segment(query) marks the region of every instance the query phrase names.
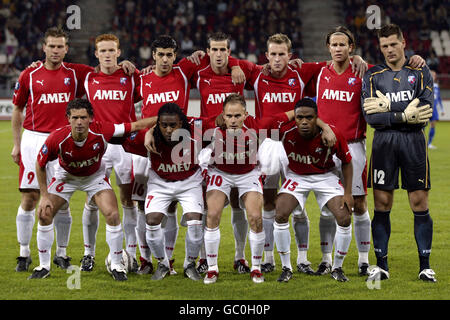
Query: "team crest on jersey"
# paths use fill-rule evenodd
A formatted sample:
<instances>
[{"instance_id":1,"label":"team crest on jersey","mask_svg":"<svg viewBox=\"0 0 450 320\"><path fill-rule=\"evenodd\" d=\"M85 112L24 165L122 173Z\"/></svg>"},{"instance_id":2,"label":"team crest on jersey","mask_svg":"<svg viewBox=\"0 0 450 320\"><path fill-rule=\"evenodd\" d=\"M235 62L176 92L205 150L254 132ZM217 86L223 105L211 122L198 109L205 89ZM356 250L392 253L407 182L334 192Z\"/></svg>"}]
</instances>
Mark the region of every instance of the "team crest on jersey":
<instances>
[{"instance_id":1,"label":"team crest on jersey","mask_svg":"<svg viewBox=\"0 0 450 320\"><path fill-rule=\"evenodd\" d=\"M47 148L46 144L43 145L41 150L42 154L45 154L43 155L47 154L48 150L48 146Z\"/></svg>"},{"instance_id":2,"label":"team crest on jersey","mask_svg":"<svg viewBox=\"0 0 450 320\"><path fill-rule=\"evenodd\" d=\"M64 83L67 87L68 84L69 86L71 82L71 78L67 77L65 78L64 79Z\"/></svg>"},{"instance_id":3,"label":"team crest on jersey","mask_svg":"<svg viewBox=\"0 0 450 320\"><path fill-rule=\"evenodd\" d=\"M15 90L18 90L20 87L19 81L18 80L15 84Z\"/></svg>"},{"instance_id":4,"label":"team crest on jersey","mask_svg":"<svg viewBox=\"0 0 450 320\"><path fill-rule=\"evenodd\" d=\"M417 78L413 75L409 75L411 76L408 76L408 81L411 85L415 83L416 79Z\"/></svg>"},{"instance_id":5,"label":"team crest on jersey","mask_svg":"<svg viewBox=\"0 0 450 320\"><path fill-rule=\"evenodd\" d=\"M95 143L93 146L93 150L95 150L99 148L99 143Z\"/></svg>"},{"instance_id":6,"label":"team crest on jersey","mask_svg":"<svg viewBox=\"0 0 450 320\"><path fill-rule=\"evenodd\" d=\"M121 77L120 80L120 84L125 85L127 81L127 78L125 77Z\"/></svg>"},{"instance_id":7,"label":"team crest on jersey","mask_svg":"<svg viewBox=\"0 0 450 320\"><path fill-rule=\"evenodd\" d=\"M290 78L288 81L289 86L294 87L296 84L296 79L294 78Z\"/></svg>"},{"instance_id":8,"label":"team crest on jersey","mask_svg":"<svg viewBox=\"0 0 450 320\"><path fill-rule=\"evenodd\" d=\"M130 140L134 140L136 137L138 133L139 132L133 132L132 134L131 132L130 139Z\"/></svg>"},{"instance_id":9,"label":"team crest on jersey","mask_svg":"<svg viewBox=\"0 0 450 320\"><path fill-rule=\"evenodd\" d=\"M354 86L356 82L356 78L352 77L348 79L348 84L353 86L353 84Z\"/></svg>"},{"instance_id":10,"label":"team crest on jersey","mask_svg":"<svg viewBox=\"0 0 450 320\"><path fill-rule=\"evenodd\" d=\"M317 147L315 151L315 153L321 153L323 149L321 147Z\"/></svg>"}]
</instances>

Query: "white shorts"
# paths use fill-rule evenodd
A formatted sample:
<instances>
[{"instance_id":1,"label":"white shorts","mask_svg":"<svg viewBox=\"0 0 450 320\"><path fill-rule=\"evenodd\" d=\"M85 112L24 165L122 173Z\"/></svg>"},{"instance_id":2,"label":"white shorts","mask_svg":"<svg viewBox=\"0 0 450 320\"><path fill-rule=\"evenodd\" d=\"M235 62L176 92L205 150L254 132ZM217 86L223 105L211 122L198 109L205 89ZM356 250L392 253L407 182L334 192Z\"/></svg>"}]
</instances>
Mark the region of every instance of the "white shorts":
<instances>
[{"instance_id":1,"label":"white shorts","mask_svg":"<svg viewBox=\"0 0 450 320\"><path fill-rule=\"evenodd\" d=\"M174 201L178 201L183 209L183 218L185 213L198 213L203 214L204 204L203 199L201 170L199 169L194 175L184 180L170 182L159 177L153 170L149 170L149 177L147 187L147 193L145 201L145 215L154 212L160 212L167 216L169 205Z\"/></svg>"},{"instance_id":2,"label":"white shorts","mask_svg":"<svg viewBox=\"0 0 450 320\"><path fill-rule=\"evenodd\" d=\"M360 196L367 195L367 170L366 147L366 143L365 138L364 140L352 143L348 143L349 148L352 158L353 175L352 184L352 196ZM344 181L341 168L341 161L334 154L333 159L336 165L336 169L339 176L342 181Z\"/></svg>"},{"instance_id":3,"label":"white shorts","mask_svg":"<svg viewBox=\"0 0 450 320\"><path fill-rule=\"evenodd\" d=\"M122 146L113 144L108 144L107 149L102 159L105 166L107 176L110 177L113 168L116 176L116 184L118 185L131 183L132 169L132 154L125 152Z\"/></svg>"},{"instance_id":4,"label":"white shorts","mask_svg":"<svg viewBox=\"0 0 450 320\"><path fill-rule=\"evenodd\" d=\"M284 166L288 165L289 162L284 148L282 142L273 140L268 138L263 141L258 150L258 160L260 161L262 174L264 174L264 189L279 189L280 185L280 176L283 180L284 173L282 172Z\"/></svg>"},{"instance_id":5,"label":"white shorts","mask_svg":"<svg viewBox=\"0 0 450 320\"><path fill-rule=\"evenodd\" d=\"M58 165L56 169L56 174L53 178L51 183L48 186L48 192L56 195L62 198L68 202L75 191L79 190L87 193L87 200L89 204L94 204L92 197L97 193L103 190L112 189L104 172L105 172L103 166L95 173L92 175L83 177L71 175Z\"/></svg>"},{"instance_id":6,"label":"white shorts","mask_svg":"<svg viewBox=\"0 0 450 320\"><path fill-rule=\"evenodd\" d=\"M22 135L20 149L21 156L19 174L19 189L35 189L39 190L39 186L36 175L36 163L37 157L42 146L50 134L31 131L25 129ZM55 166L58 165L58 158L48 163L46 167L47 177L47 184L49 184L55 172Z\"/></svg>"},{"instance_id":7,"label":"white shorts","mask_svg":"<svg viewBox=\"0 0 450 320\"><path fill-rule=\"evenodd\" d=\"M265 176L263 188L266 189L274 189L278 190L280 186L280 181L281 173L278 173L276 174Z\"/></svg>"},{"instance_id":8,"label":"white shorts","mask_svg":"<svg viewBox=\"0 0 450 320\"><path fill-rule=\"evenodd\" d=\"M133 165L132 180L133 185L132 188L132 200L139 201L145 201L147 190L148 177L149 173L148 172L151 166L149 158L140 156L138 155L132 154L132 161Z\"/></svg>"},{"instance_id":9,"label":"white shorts","mask_svg":"<svg viewBox=\"0 0 450 320\"><path fill-rule=\"evenodd\" d=\"M216 167L210 167L208 171L206 179L207 183L207 188L206 192L213 190L218 190L224 193L227 197L228 203L230 200L230 196L231 188L235 187L238 188L239 199L240 207L245 208L241 198L245 193L252 191L263 193L263 188L259 168L254 169L248 173L244 174L230 174L215 168Z\"/></svg>"},{"instance_id":10,"label":"white shorts","mask_svg":"<svg viewBox=\"0 0 450 320\"><path fill-rule=\"evenodd\" d=\"M290 194L296 198L300 207L297 212L301 213L301 211L305 206L310 191L313 191L320 209L321 209L326 205L329 200L337 196L344 196L344 189L336 173L332 171L322 174L300 175L297 174L288 169L285 182L281 187L278 194L285 193Z\"/></svg>"}]
</instances>

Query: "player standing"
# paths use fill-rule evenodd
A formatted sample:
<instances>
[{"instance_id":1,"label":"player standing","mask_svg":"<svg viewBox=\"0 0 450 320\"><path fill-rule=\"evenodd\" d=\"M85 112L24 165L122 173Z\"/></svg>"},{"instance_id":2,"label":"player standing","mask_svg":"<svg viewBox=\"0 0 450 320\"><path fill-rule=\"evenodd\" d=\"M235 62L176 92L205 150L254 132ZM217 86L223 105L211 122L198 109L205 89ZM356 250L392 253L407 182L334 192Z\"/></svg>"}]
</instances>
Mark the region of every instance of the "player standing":
<instances>
[{"instance_id":1,"label":"player standing","mask_svg":"<svg viewBox=\"0 0 450 320\"><path fill-rule=\"evenodd\" d=\"M34 269L29 279L41 279L50 276L50 268L51 248L54 240L53 227L53 218L60 207L68 203L73 193L77 190L85 191L88 196L87 203L93 201L100 209L106 218L106 240L110 249L112 275L115 280L122 281L127 280L126 273L121 264L123 241L123 234L116 197L105 175L105 163L101 160L107 149L107 142L114 137L119 137L130 132L147 128L154 124L156 119L143 119L138 122L117 124L102 122L93 122L94 111L90 103L84 99L77 99L70 102L67 106L66 112L69 124L51 133L40 150L36 164L36 171L42 197L37 212L39 219L37 242L39 253L40 265ZM46 164L54 160L59 161L51 182L47 182Z\"/></svg>"},{"instance_id":2,"label":"player standing","mask_svg":"<svg viewBox=\"0 0 450 320\"><path fill-rule=\"evenodd\" d=\"M198 142L194 132L198 119L189 123L186 116L178 105L174 103L166 103L158 110L158 118L156 127L147 134L153 139L154 147L148 156L150 160L149 177L147 189L145 209L146 225L146 240L154 256L158 261L158 266L151 280L161 280L170 274L170 264L165 247L163 229L167 219L168 211L173 201L179 202L184 210L181 224L187 227L185 246L184 275L195 281L202 279L195 266L195 261L198 256L203 240L203 226L202 219L203 211L202 174L197 159L198 151L202 146L200 133ZM140 133L135 137L129 138L124 144L125 150L147 157L147 150L144 146L144 135ZM179 137L183 138L179 143Z\"/></svg>"},{"instance_id":3,"label":"player standing","mask_svg":"<svg viewBox=\"0 0 450 320\"><path fill-rule=\"evenodd\" d=\"M393 203L394 190L398 188L399 168L401 172L402 188L407 190L410 206L414 215L414 231L419 257L419 280L435 282L435 273L430 267L429 259L431 250L433 225L428 206L428 191L431 187L429 176L429 161L427 153L427 143L423 129L433 112L430 106L433 102L433 82L428 67L414 68L405 65L405 40L398 25L391 24L383 27L378 32L378 38L385 62L370 69L364 77L361 98L367 123L375 129L369 171L368 186L373 188L375 210L371 225L375 254L377 258L377 267L371 270L367 281L382 280L389 279L389 272L387 255L391 227L390 222L390 214Z\"/></svg>"},{"instance_id":4,"label":"player standing","mask_svg":"<svg viewBox=\"0 0 450 320\"><path fill-rule=\"evenodd\" d=\"M264 240L265 236L262 223L262 184L259 170L256 166L258 136L255 130L264 129L275 129L279 124L289 120L293 113L281 113L273 117L257 119L247 115L245 98L238 94L230 94L223 103L223 114L224 128L216 127L212 136L212 153L213 163L208 167L207 182L207 191L206 198L208 210L204 238L208 264L208 271L204 279L205 284L215 283L219 277L218 255L220 240L220 232L219 225L223 209L230 198L230 193L232 186L238 189L239 199L245 207L250 227L249 239L252 258L251 278L256 284L265 281L261 271L261 261L264 248Z\"/></svg>"},{"instance_id":5,"label":"player standing","mask_svg":"<svg viewBox=\"0 0 450 320\"><path fill-rule=\"evenodd\" d=\"M207 53L210 63L206 66L198 70L194 75L194 82L200 94L201 100L200 117L215 117L222 113L223 109L223 102L228 95L235 93L242 95L244 92L245 82L237 83L233 81L229 60L234 60L231 56L230 41L230 37L224 33L218 32L208 36L208 44ZM245 212L239 205L239 199L236 187L232 188L230 197L231 213L231 219L235 240L235 247L234 268L240 273L251 272L245 259L245 249L248 231L248 223ZM207 268L206 257L203 246L198 265L200 272L206 272ZM250 78L252 65L241 65L245 76ZM238 63L232 61L234 66Z\"/></svg>"},{"instance_id":6,"label":"player standing","mask_svg":"<svg viewBox=\"0 0 450 320\"><path fill-rule=\"evenodd\" d=\"M358 264L360 275L368 275L370 242L370 217L367 207L367 183L366 146L365 142L366 130L366 122L361 110L360 100L362 80L352 70L352 63L350 59L350 54L355 48L355 40L350 31L344 27L338 27L327 33L326 44L332 59L332 63L321 70L317 82L317 101L318 115L324 121L335 126L346 139L352 158L353 175L352 186L352 194L354 198L354 227L355 239L359 255ZM321 238L321 248L323 257L316 274L321 275L331 272L333 243L336 226L334 215L324 206L321 212L319 227ZM340 160L335 158L336 168L341 173Z\"/></svg>"},{"instance_id":7,"label":"player standing","mask_svg":"<svg viewBox=\"0 0 450 320\"><path fill-rule=\"evenodd\" d=\"M137 71L131 76L127 75L118 65L118 59L120 55L120 43L118 38L111 34L103 34L96 37L96 49L95 54L99 61L101 71L88 73L84 82L85 92L95 111L95 120L100 121L116 123L131 122L136 120L134 103L140 100L137 88L139 80ZM133 257L133 272L137 271L136 251L137 243L136 235L137 215L137 210L131 197L131 182L132 156L124 151L121 145L109 145L103 160L105 162L107 175L109 177L113 168L116 176L116 182L120 190L120 199L123 211L123 227L125 235L126 249ZM86 202L83 213L85 250L85 255L82 262L82 269L86 271L92 270L95 253L95 239L98 226L98 209Z\"/></svg>"},{"instance_id":8,"label":"player standing","mask_svg":"<svg viewBox=\"0 0 450 320\"><path fill-rule=\"evenodd\" d=\"M285 34L273 34L267 41L267 49L266 56L269 62L270 74L266 75L261 71L255 70L248 82L255 90L255 118L268 117L281 112L292 111L295 103L303 98L308 85L325 63L318 64L314 63L303 63L300 70L289 65L289 61L292 55L292 47L290 39ZM275 264L273 253L273 226L275 214L275 201L279 185L280 175L276 174L267 177L264 186L264 199L263 220L265 235L264 262L262 266L263 273L273 271ZM307 258L307 252L309 244L309 220L304 207L301 215L295 215L293 222L298 250L297 267L300 272L310 274L314 273Z\"/></svg>"},{"instance_id":9,"label":"player standing","mask_svg":"<svg viewBox=\"0 0 450 320\"><path fill-rule=\"evenodd\" d=\"M140 82L139 91L142 98L142 118L156 116L161 106L167 103L176 103L186 114L188 107L190 88L190 81L197 67L195 64L186 59L182 59L178 64L174 64L178 51L178 44L172 37L165 35L161 35L154 40L151 46L152 55L155 62L155 68L147 74L140 75ZM153 268L151 261L151 253L146 242L146 222L144 210L144 203L147 192L148 170L149 167L148 158L133 154L133 192L132 196L133 200L137 201L139 210L137 232L138 240L140 244L141 254L141 266L138 273L150 273ZM167 220L163 229L165 237L165 246L166 254L170 262L172 274L176 273L173 267L174 260L172 258L174 248L178 234L179 229L176 215L177 203L173 202L168 210L167 216Z\"/></svg>"},{"instance_id":10,"label":"player standing","mask_svg":"<svg viewBox=\"0 0 450 320\"><path fill-rule=\"evenodd\" d=\"M442 102L439 85L437 82L437 76L436 71L432 70L431 71L431 72L433 79L434 104L433 105L433 114L430 120L430 125L428 143L428 148L431 149L437 149L437 147L433 145L432 144L432 143L435 133L436 124L439 120L439 111L441 111L441 115L443 116L445 114Z\"/></svg>"},{"instance_id":11,"label":"player standing","mask_svg":"<svg viewBox=\"0 0 450 320\"><path fill-rule=\"evenodd\" d=\"M68 50L68 36L63 30L53 27L46 31L43 41L43 50L45 54L45 61L36 67L28 68L22 72L16 85L13 100L14 108L11 119L14 146L11 155L13 159L19 166L19 189L21 193L21 203L19 207L16 220L17 230L17 238L20 245L20 253L17 259L16 271L27 271L31 261L29 245L35 220L35 210L39 197L39 187L36 177L35 164L37 155L41 146L50 132L67 123L65 116L65 109L68 102L76 98L80 83L85 76L93 68L83 65L62 62ZM69 241L72 219L68 204L60 209L54 220L57 239L57 246L54 263L64 269L70 266L71 258L66 255L66 248ZM52 176L54 163L48 163L48 177ZM23 111L26 106L26 113L24 118ZM24 130L21 136L22 126Z\"/></svg>"},{"instance_id":12,"label":"player standing","mask_svg":"<svg viewBox=\"0 0 450 320\"><path fill-rule=\"evenodd\" d=\"M335 257L331 275L335 280L344 282L348 280L342 269L343 261L348 251L352 236L351 227L351 210L353 206L353 198L351 193L352 179L352 159L345 139L336 128L332 127L337 139L336 144L332 147L326 146L321 140L320 129L317 125L317 105L313 100L305 98L296 103L294 111L295 123L281 127L282 143L289 161L287 167L285 180L279 192L276 203L276 214L274 226L274 237L280 256L282 264L282 272L277 281L282 282L288 282L292 276L292 269L290 259L290 245L289 216L299 206L300 211L305 205L309 193L313 191L320 208L327 207L336 219L338 225L335 241ZM342 162L342 168L344 179L343 186L337 173L333 171L334 166L333 155L337 156Z\"/></svg>"}]
</instances>

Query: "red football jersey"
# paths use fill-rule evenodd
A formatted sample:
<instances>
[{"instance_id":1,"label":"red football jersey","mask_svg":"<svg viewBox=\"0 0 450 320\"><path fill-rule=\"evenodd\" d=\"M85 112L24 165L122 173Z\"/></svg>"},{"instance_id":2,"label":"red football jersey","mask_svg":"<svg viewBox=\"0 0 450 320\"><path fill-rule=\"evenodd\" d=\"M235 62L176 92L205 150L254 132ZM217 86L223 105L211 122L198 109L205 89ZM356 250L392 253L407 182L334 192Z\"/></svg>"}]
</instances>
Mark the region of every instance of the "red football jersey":
<instances>
[{"instance_id":1,"label":"red football jersey","mask_svg":"<svg viewBox=\"0 0 450 320\"><path fill-rule=\"evenodd\" d=\"M337 74L332 64L322 68L317 81L317 97L318 115L320 119L329 124L333 124L342 134L347 141L351 141L357 139L364 138L366 134L366 122L363 115L361 107L361 93L362 79L358 77L353 73L351 63L348 67L342 74Z\"/></svg>"},{"instance_id":2,"label":"red football jersey","mask_svg":"<svg viewBox=\"0 0 450 320\"><path fill-rule=\"evenodd\" d=\"M200 115L204 117L211 117L219 115L223 110L223 103L228 95L232 93L236 93L243 95L244 88L246 84L245 82L241 84L233 84L231 76L231 71L223 75L219 75L214 72L210 64L207 65L207 66L197 71L194 76L194 80L201 97L201 104ZM261 67L249 63L247 64L241 63L240 66L246 76L246 79L249 79L252 73L255 68L261 69ZM230 56L230 61L233 61Z\"/></svg>"},{"instance_id":3,"label":"red football jersey","mask_svg":"<svg viewBox=\"0 0 450 320\"><path fill-rule=\"evenodd\" d=\"M170 181L177 181L184 180L193 175L199 168L198 162L196 159L198 152L201 147L201 140L199 144L193 139L194 135L193 122L192 125L188 144L184 149L182 144L178 144L174 146L161 142L156 147L159 154L151 153L150 156L151 168L163 179ZM145 136L146 130L140 130L137 134L133 134L124 141L123 146L125 151L146 157L148 156L148 152L144 145ZM203 135L199 135L200 141Z\"/></svg>"},{"instance_id":4,"label":"red football jersey","mask_svg":"<svg viewBox=\"0 0 450 320\"><path fill-rule=\"evenodd\" d=\"M140 78L141 78L139 91L142 98L142 117L144 118L156 116L161 106L169 102L178 104L185 114L187 113L188 107L190 88L190 80L194 73L198 67L193 63L186 59L182 59L178 64L174 65L172 71L167 75L163 77L160 77L153 71L146 75L141 75Z\"/></svg>"},{"instance_id":5,"label":"red football jersey","mask_svg":"<svg viewBox=\"0 0 450 320\"><path fill-rule=\"evenodd\" d=\"M264 138L270 136L265 129L272 130L277 129L289 120L284 112L276 114L271 117L266 117L259 119L249 115L244 122L241 135L237 137L233 137L228 134L226 130L217 127L213 135L213 141L214 141L212 157L214 158L214 166L218 169L225 172L233 174L244 174L249 172L255 168L257 161L257 148L259 143L258 139L261 134L268 134Z\"/></svg>"},{"instance_id":6,"label":"red football jersey","mask_svg":"<svg viewBox=\"0 0 450 320\"><path fill-rule=\"evenodd\" d=\"M140 100L138 89L139 81L138 70L131 76L126 75L123 69L119 69L110 75L100 72L96 73L92 72L87 75L84 82L84 86L88 100L91 102L94 110L94 119L98 121L115 123L132 122L136 121L136 117L134 103Z\"/></svg>"},{"instance_id":7,"label":"red football jersey","mask_svg":"<svg viewBox=\"0 0 450 320\"><path fill-rule=\"evenodd\" d=\"M335 165L333 158L334 153L343 163L349 163L352 158L345 139L334 126L330 126L335 134L337 139L336 144L332 147L328 147L324 145L321 138L321 134L316 135L313 139L309 140L304 139L299 133L295 121L282 127L281 130L282 142L286 152L289 162L288 167L294 172L300 175L325 173L331 170Z\"/></svg>"},{"instance_id":8,"label":"red football jersey","mask_svg":"<svg viewBox=\"0 0 450 320\"><path fill-rule=\"evenodd\" d=\"M320 69L327 63L303 63L300 69L288 66L286 74L281 78L277 79L269 75L265 76L261 71L253 72L249 81L255 92L255 114L257 118L271 116L278 113L285 112L293 110L296 102L302 99L305 95L306 86L313 84Z\"/></svg>"},{"instance_id":9,"label":"red football jersey","mask_svg":"<svg viewBox=\"0 0 450 320\"><path fill-rule=\"evenodd\" d=\"M101 160L106 150L108 141L115 136L121 136L130 132L131 124L127 123L123 125L117 125L110 123L103 123L94 121L90 124L88 136L84 142L80 143L73 140L70 124L52 132L48 137L42 147L38 155L37 160L41 168L44 168L48 162L58 158L60 166L69 173L76 176L88 176L93 174L99 170L101 164Z\"/></svg>"},{"instance_id":10,"label":"red football jersey","mask_svg":"<svg viewBox=\"0 0 450 320\"><path fill-rule=\"evenodd\" d=\"M80 84L88 72L92 71L93 68L82 64L62 63L60 68L56 70L47 70L42 62L38 67L25 69L21 74L16 84L13 99L13 104L22 108L26 106L26 112L23 127L28 130L48 133L66 124L67 120L65 115L67 103L72 100L83 95L82 91L79 90Z\"/></svg>"}]
</instances>

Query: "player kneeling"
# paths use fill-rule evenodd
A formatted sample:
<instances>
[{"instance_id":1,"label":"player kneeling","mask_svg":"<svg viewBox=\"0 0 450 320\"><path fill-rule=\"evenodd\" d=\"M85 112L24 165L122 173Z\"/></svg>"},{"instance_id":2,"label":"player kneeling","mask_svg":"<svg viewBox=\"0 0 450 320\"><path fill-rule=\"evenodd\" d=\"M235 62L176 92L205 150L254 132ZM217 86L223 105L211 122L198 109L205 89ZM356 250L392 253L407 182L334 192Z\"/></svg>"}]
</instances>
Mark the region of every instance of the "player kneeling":
<instances>
[{"instance_id":1,"label":"player kneeling","mask_svg":"<svg viewBox=\"0 0 450 320\"><path fill-rule=\"evenodd\" d=\"M179 106L174 103L166 103L159 109L156 127L148 132L146 138L141 132L135 137L131 137L123 144L125 151L147 157L147 150L144 146L144 141L149 148L150 166L145 203L146 227L146 240L154 257L158 260L158 266L151 280L161 280L170 274L170 267L169 260L166 254L163 229L167 218L169 206L173 201L178 201L182 207L183 211L182 225L187 226L184 268L184 276L196 281L201 279L195 265L203 240L203 229L202 218L203 212L202 177L200 167L195 160L197 147L197 142L193 138L194 128L189 122ZM199 144L201 148L201 134ZM180 143L178 137L182 137ZM148 143L151 138L152 144Z\"/></svg>"},{"instance_id":2,"label":"player kneeling","mask_svg":"<svg viewBox=\"0 0 450 320\"><path fill-rule=\"evenodd\" d=\"M225 100L223 106L223 117L224 127L218 127L214 129L212 146L213 150L213 162L208 168L206 200L208 209L205 233L205 246L208 265L208 271L204 280L206 285L217 281L219 273L218 262L218 253L220 241L220 231L219 226L222 212L230 198L231 188L237 188L239 195L240 205L247 213L250 230L249 237L252 259L252 263L250 275L253 282L260 283L265 280L261 272L261 261L264 248L265 238L262 221L263 193L260 168L256 165L257 155L258 133L259 129L276 129L280 123L288 122L293 116L293 111L278 114L270 118L263 118L258 120L248 115L244 98L237 94L231 94Z\"/></svg>"},{"instance_id":3,"label":"player kneeling","mask_svg":"<svg viewBox=\"0 0 450 320\"><path fill-rule=\"evenodd\" d=\"M37 234L37 243L39 254L40 265L34 269L29 279L47 278L50 274L50 268L51 248L54 240L53 219L59 208L68 202L75 191L80 190L87 193L89 203L95 203L106 218L106 241L110 249L112 275L115 280L122 281L127 280L126 272L121 263L123 244L123 230L121 224L116 197L105 175L105 168L101 161L107 147L107 143L114 138L149 127L155 123L156 118L147 118L131 123L118 124L93 122L94 112L90 103L84 99L75 99L68 104L65 112L70 124L52 132L46 140L38 155L36 165L37 177L42 197L38 207L38 214L39 222ZM58 164L55 175L48 187L45 167L48 162L58 158Z\"/></svg>"},{"instance_id":4,"label":"player kneeling","mask_svg":"<svg viewBox=\"0 0 450 320\"><path fill-rule=\"evenodd\" d=\"M342 135L332 126L338 142L332 147L326 146L321 140L320 129L317 125L317 104L310 99L301 99L295 106L294 115L295 123L283 126L281 130L282 143L286 152L288 160L286 171L286 178L279 192L276 202L276 213L274 225L274 238L282 263L282 272L277 281L282 282L288 282L292 277L292 269L290 259L290 244L291 238L289 228L289 215L298 207L300 213L304 207L310 191L314 192L320 208L327 207L335 217L338 225L335 240L335 257L332 269L331 276L338 281L349 281L342 269L343 261L347 253L352 238L351 223L351 212L353 206L352 187L352 169L351 156L346 142ZM338 177L332 170L335 166L333 159L334 153L342 162L342 170L345 181L343 187Z\"/></svg>"}]
</instances>

